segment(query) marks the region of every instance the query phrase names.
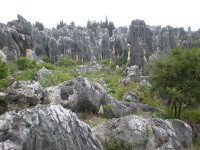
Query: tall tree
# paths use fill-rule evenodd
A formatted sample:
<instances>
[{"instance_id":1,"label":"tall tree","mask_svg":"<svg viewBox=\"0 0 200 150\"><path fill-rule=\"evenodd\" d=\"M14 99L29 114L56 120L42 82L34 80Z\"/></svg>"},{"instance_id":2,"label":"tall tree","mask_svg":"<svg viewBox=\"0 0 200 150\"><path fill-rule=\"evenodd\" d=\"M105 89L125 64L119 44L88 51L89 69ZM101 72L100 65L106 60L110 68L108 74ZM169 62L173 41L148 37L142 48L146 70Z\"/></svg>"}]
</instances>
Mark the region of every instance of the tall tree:
<instances>
[{"instance_id":1,"label":"tall tree","mask_svg":"<svg viewBox=\"0 0 200 150\"><path fill-rule=\"evenodd\" d=\"M184 105L188 107L192 106L195 104L200 103L200 67L200 49L198 48L183 50L179 48L173 50L169 53L167 57L162 57L158 59L155 59L149 63L150 75L149 75L152 88L153 91L166 100L171 108L171 113L174 114L174 117L179 118L181 114L183 105Z\"/></svg>"},{"instance_id":2,"label":"tall tree","mask_svg":"<svg viewBox=\"0 0 200 150\"><path fill-rule=\"evenodd\" d=\"M115 29L114 23L112 22L108 22L108 19L106 15L105 22L101 21L100 22L100 23L95 21L94 19L94 21L90 21L88 20L87 24L87 28L90 29L95 32L98 26L100 26L102 28L107 28L109 32L109 35L112 36L112 30Z\"/></svg>"},{"instance_id":3,"label":"tall tree","mask_svg":"<svg viewBox=\"0 0 200 150\"><path fill-rule=\"evenodd\" d=\"M63 28L66 24L62 19L57 25L57 29Z\"/></svg>"},{"instance_id":4,"label":"tall tree","mask_svg":"<svg viewBox=\"0 0 200 150\"><path fill-rule=\"evenodd\" d=\"M36 23L32 25L34 27L39 29L37 30L43 31L44 29L43 23L41 23L37 21L36 22Z\"/></svg>"}]
</instances>

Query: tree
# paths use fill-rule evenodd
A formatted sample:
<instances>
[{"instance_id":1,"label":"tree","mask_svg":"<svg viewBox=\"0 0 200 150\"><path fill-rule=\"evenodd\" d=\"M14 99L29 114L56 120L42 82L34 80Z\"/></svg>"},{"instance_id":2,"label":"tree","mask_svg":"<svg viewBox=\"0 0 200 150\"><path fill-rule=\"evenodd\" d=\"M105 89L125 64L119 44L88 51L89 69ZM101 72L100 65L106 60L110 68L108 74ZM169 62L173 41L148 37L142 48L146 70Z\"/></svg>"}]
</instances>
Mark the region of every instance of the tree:
<instances>
[{"instance_id":1,"label":"tree","mask_svg":"<svg viewBox=\"0 0 200 150\"><path fill-rule=\"evenodd\" d=\"M37 21L36 22L36 23L32 25L34 27L39 29L37 30L43 31L44 27L43 24Z\"/></svg>"},{"instance_id":2,"label":"tree","mask_svg":"<svg viewBox=\"0 0 200 150\"><path fill-rule=\"evenodd\" d=\"M106 22L100 21L100 23L95 21L95 19L93 22L89 20L87 22L87 28L90 29L95 32L98 26L100 26L100 28L107 28L109 32L109 35L112 36L112 30L115 29L114 23L112 22L108 22L108 20L107 15L105 21Z\"/></svg>"},{"instance_id":3,"label":"tree","mask_svg":"<svg viewBox=\"0 0 200 150\"><path fill-rule=\"evenodd\" d=\"M62 19L57 25L57 29L63 28L66 24L65 21L64 23Z\"/></svg>"},{"instance_id":4,"label":"tree","mask_svg":"<svg viewBox=\"0 0 200 150\"><path fill-rule=\"evenodd\" d=\"M200 99L200 63L200 49L196 48L184 50L177 48L178 49L171 50L168 55L168 56L158 58L153 60L149 62L148 67L150 71L150 82L152 86L152 90L159 96L167 101L171 109L171 114L173 114L175 118L180 118L180 117L182 110L183 104L187 107L193 106L195 104L199 103Z\"/></svg>"}]
</instances>

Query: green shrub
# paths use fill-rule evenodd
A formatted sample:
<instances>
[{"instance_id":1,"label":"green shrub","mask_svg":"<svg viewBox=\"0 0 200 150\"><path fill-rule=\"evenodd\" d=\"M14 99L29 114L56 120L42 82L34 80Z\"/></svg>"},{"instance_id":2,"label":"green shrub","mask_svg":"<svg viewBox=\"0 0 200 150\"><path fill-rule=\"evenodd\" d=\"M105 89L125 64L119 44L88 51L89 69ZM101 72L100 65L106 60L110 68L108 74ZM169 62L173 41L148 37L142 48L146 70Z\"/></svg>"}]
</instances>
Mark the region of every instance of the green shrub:
<instances>
[{"instance_id":1,"label":"green shrub","mask_svg":"<svg viewBox=\"0 0 200 150\"><path fill-rule=\"evenodd\" d=\"M56 71L52 72L52 74L48 74L43 76L43 80L41 81L40 82L41 86L45 88L45 87L54 86L58 84L71 79L71 77L69 73L65 73L60 71Z\"/></svg>"},{"instance_id":2,"label":"green shrub","mask_svg":"<svg viewBox=\"0 0 200 150\"><path fill-rule=\"evenodd\" d=\"M0 81L2 79L6 79L8 75L8 69L5 63L1 61L1 57L0 60Z\"/></svg>"},{"instance_id":3,"label":"green shrub","mask_svg":"<svg viewBox=\"0 0 200 150\"><path fill-rule=\"evenodd\" d=\"M99 64L103 66L101 67L105 67L110 65L110 59L104 59L102 60L101 60L97 62Z\"/></svg>"},{"instance_id":4,"label":"green shrub","mask_svg":"<svg viewBox=\"0 0 200 150\"><path fill-rule=\"evenodd\" d=\"M13 74L14 79L18 81L21 80L25 81L30 80L34 80L34 73L37 71L34 69L27 69L29 70L24 70L19 74Z\"/></svg>"},{"instance_id":5,"label":"green shrub","mask_svg":"<svg viewBox=\"0 0 200 150\"><path fill-rule=\"evenodd\" d=\"M48 56L46 55L42 55L41 58L43 62L48 63L50 62L50 60Z\"/></svg>"},{"instance_id":6,"label":"green shrub","mask_svg":"<svg viewBox=\"0 0 200 150\"><path fill-rule=\"evenodd\" d=\"M126 142L119 139L117 139L113 136L112 135L109 139L111 140L106 139L104 140L101 138L97 136L97 137L100 141L102 145L105 150L132 150L132 145Z\"/></svg>"},{"instance_id":7,"label":"green shrub","mask_svg":"<svg viewBox=\"0 0 200 150\"><path fill-rule=\"evenodd\" d=\"M182 117L180 118L189 120L195 123L200 123L200 110L197 106L197 108L190 108L183 111L182 116Z\"/></svg>"},{"instance_id":8,"label":"green shrub","mask_svg":"<svg viewBox=\"0 0 200 150\"><path fill-rule=\"evenodd\" d=\"M8 70L7 65L3 62L1 61L1 57L0 59L0 88L5 88L7 86L7 82Z\"/></svg>"},{"instance_id":9,"label":"green shrub","mask_svg":"<svg viewBox=\"0 0 200 150\"><path fill-rule=\"evenodd\" d=\"M49 63L42 63L38 64L34 67L38 70L44 67L47 69L52 70L58 69L56 67L56 66L53 65Z\"/></svg>"},{"instance_id":10,"label":"green shrub","mask_svg":"<svg viewBox=\"0 0 200 150\"><path fill-rule=\"evenodd\" d=\"M61 58L61 59L56 62L57 67L58 66L61 66L70 67L78 65L78 62L74 60L70 59L68 55L65 55L65 56Z\"/></svg>"},{"instance_id":11,"label":"green shrub","mask_svg":"<svg viewBox=\"0 0 200 150\"><path fill-rule=\"evenodd\" d=\"M18 69L21 70L29 69L33 68L36 64L36 61L31 61L27 59L29 58L24 57L20 57L16 62L17 66L18 64Z\"/></svg>"},{"instance_id":12,"label":"green shrub","mask_svg":"<svg viewBox=\"0 0 200 150\"><path fill-rule=\"evenodd\" d=\"M199 83L200 77L200 49L198 48L183 50L179 48L170 51L170 53L165 57L161 57L158 59L151 60L149 64L150 74L149 76L152 87L152 91L156 93L159 96L166 100L171 108L171 114L173 114L175 118L180 118L182 111L183 106L185 105L188 107L195 105L200 102L199 100L200 98L200 81Z\"/></svg>"},{"instance_id":13,"label":"green shrub","mask_svg":"<svg viewBox=\"0 0 200 150\"><path fill-rule=\"evenodd\" d=\"M120 66L128 64L127 63L128 54L127 50L125 50L123 56L122 57L115 60L114 60L110 66L111 69L114 70L115 70L116 65Z\"/></svg>"}]
</instances>

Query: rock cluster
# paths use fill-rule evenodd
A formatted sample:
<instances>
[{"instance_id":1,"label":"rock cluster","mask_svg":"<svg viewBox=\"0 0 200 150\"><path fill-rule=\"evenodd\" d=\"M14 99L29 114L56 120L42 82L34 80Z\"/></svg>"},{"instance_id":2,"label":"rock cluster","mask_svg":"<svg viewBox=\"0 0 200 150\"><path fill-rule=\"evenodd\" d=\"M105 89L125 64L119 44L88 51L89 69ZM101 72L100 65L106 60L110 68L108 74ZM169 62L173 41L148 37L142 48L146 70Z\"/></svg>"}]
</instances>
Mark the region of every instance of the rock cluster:
<instances>
[{"instance_id":1,"label":"rock cluster","mask_svg":"<svg viewBox=\"0 0 200 150\"><path fill-rule=\"evenodd\" d=\"M128 42L130 46L129 51L128 61L130 66L136 65L140 68L142 67L149 58L153 52L152 41L152 34L151 29L147 26L143 20L133 20L130 26L129 27L127 42Z\"/></svg>"},{"instance_id":2,"label":"rock cluster","mask_svg":"<svg viewBox=\"0 0 200 150\"><path fill-rule=\"evenodd\" d=\"M164 120L156 118L151 118L139 116L129 115L131 116L127 116L119 118L115 118L107 121L93 128L92 131L103 140L107 140L111 143L112 142L124 143L124 145L128 145L134 149L144 150L163 149L176 150L180 150L184 147L190 147L192 143L192 131L189 125L179 120Z\"/></svg>"},{"instance_id":3,"label":"rock cluster","mask_svg":"<svg viewBox=\"0 0 200 150\"><path fill-rule=\"evenodd\" d=\"M103 149L100 143L94 135L88 125L80 121L75 114L59 105L43 105L39 106L29 109L25 109L17 113L14 111L8 112L0 116L0 149L5 150L11 149L18 150L35 150L33 149L42 150L47 150L51 149L58 150L81 150L85 149L96 150L103 150Z\"/></svg>"},{"instance_id":4,"label":"rock cluster","mask_svg":"<svg viewBox=\"0 0 200 150\"><path fill-rule=\"evenodd\" d=\"M96 63L96 61L92 61L87 65L78 65L76 68L76 72L80 73L81 72L88 72L86 73L97 71L101 71L102 70L102 66Z\"/></svg>"},{"instance_id":5,"label":"rock cluster","mask_svg":"<svg viewBox=\"0 0 200 150\"><path fill-rule=\"evenodd\" d=\"M169 26L162 28L162 29L159 35L159 38L158 51L159 54L165 54L167 53L169 49L176 47L176 43L173 32L173 28L170 26Z\"/></svg>"},{"instance_id":6,"label":"rock cluster","mask_svg":"<svg viewBox=\"0 0 200 150\"><path fill-rule=\"evenodd\" d=\"M18 20L15 20L10 22L6 25L0 23L0 49L5 55L7 60L15 60L20 57L25 56L29 57L33 52L31 50L33 46L33 42L31 38L31 34L32 30L31 24L22 17L23 16L18 15Z\"/></svg>"},{"instance_id":7,"label":"rock cluster","mask_svg":"<svg viewBox=\"0 0 200 150\"><path fill-rule=\"evenodd\" d=\"M90 128L76 118L76 115L71 112L71 110L75 112L91 112L96 113L100 111L102 105L104 115L110 118L126 116L122 118L110 120L94 128L93 132L103 139L112 138L129 144L139 149L154 149L158 148L165 149L181 149L182 147L190 147L191 145L192 130L188 125L178 120L169 120L155 119L136 116L127 116L127 115L157 112L161 111L156 108L143 104L139 103L140 98L134 91L125 94L121 101L117 101L109 95L106 92L99 83L90 83L86 78L79 77L72 80L61 83L59 85L42 89L38 82L22 81L15 81L6 91L6 93L0 93L1 101L0 100L1 106L5 105L6 111L11 111L0 116L0 148L5 149L13 148L21 150L29 148L32 149L43 149L40 147L57 149L102 149L102 148L99 142L91 132ZM22 108L29 108L20 111L17 113L10 110L19 110ZM127 100L129 96L133 99ZM107 136L109 135L116 135L113 137ZM136 139L133 137L139 137Z\"/></svg>"},{"instance_id":8,"label":"rock cluster","mask_svg":"<svg viewBox=\"0 0 200 150\"><path fill-rule=\"evenodd\" d=\"M102 88L100 84L96 83L90 83L87 79L80 77L77 78L69 81L67 81L62 83L58 85L53 87L49 87L44 90L44 103L52 103L61 104L63 107L71 109L72 111L93 112L98 112L101 105L102 101L105 97L106 93L104 89Z\"/></svg>"}]
</instances>

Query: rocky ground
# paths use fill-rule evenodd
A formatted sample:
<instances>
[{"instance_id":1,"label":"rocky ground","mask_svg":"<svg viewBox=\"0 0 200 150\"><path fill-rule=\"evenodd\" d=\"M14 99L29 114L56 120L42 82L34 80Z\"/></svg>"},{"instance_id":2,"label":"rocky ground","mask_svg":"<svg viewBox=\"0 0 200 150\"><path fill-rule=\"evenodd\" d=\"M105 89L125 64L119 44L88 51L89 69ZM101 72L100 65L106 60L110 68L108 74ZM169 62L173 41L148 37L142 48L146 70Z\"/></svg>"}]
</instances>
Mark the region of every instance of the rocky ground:
<instances>
[{"instance_id":1,"label":"rocky ground","mask_svg":"<svg viewBox=\"0 0 200 150\"><path fill-rule=\"evenodd\" d=\"M5 150L11 149L16 150L92 150L113 149L146 150L163 150L167 149L172 150L188 149L191 148L193 140L200 138L200 129L199 124L187 123L177 119L163 119L159 116L166 115L166 112L159 107L159 101L153 101L147 89L151 86L148 81L148 76L142 76L143 67L147 60L157 58L159 55L168 53L168 49L181 45L185 48L189 48L193 46L193 42L200 39L199 31L192 32L190 28L186 31L182 28L177 29L178 34L175 36L175 28L169 26L162 28L159 26L147 26L143 20L133 20L129 28L125 27L121 27L114 29L111 38L108 29L101 29L99 26L95 32L84 27L76 27L73 23L62 28L58 29L45 29L42 31L32 27L29 21L18 14L18 19L4 24L0 24L0 60L9 66L6 82L7 86L0 89L0 136L0 149ZM32 64L21 70L20 63L15 61L25 57L29 59L24 65L30 61ZM44 54L50 63L43 63ZM63 61L65 57L68 61Z\"/></svg>"}]
</instances>

